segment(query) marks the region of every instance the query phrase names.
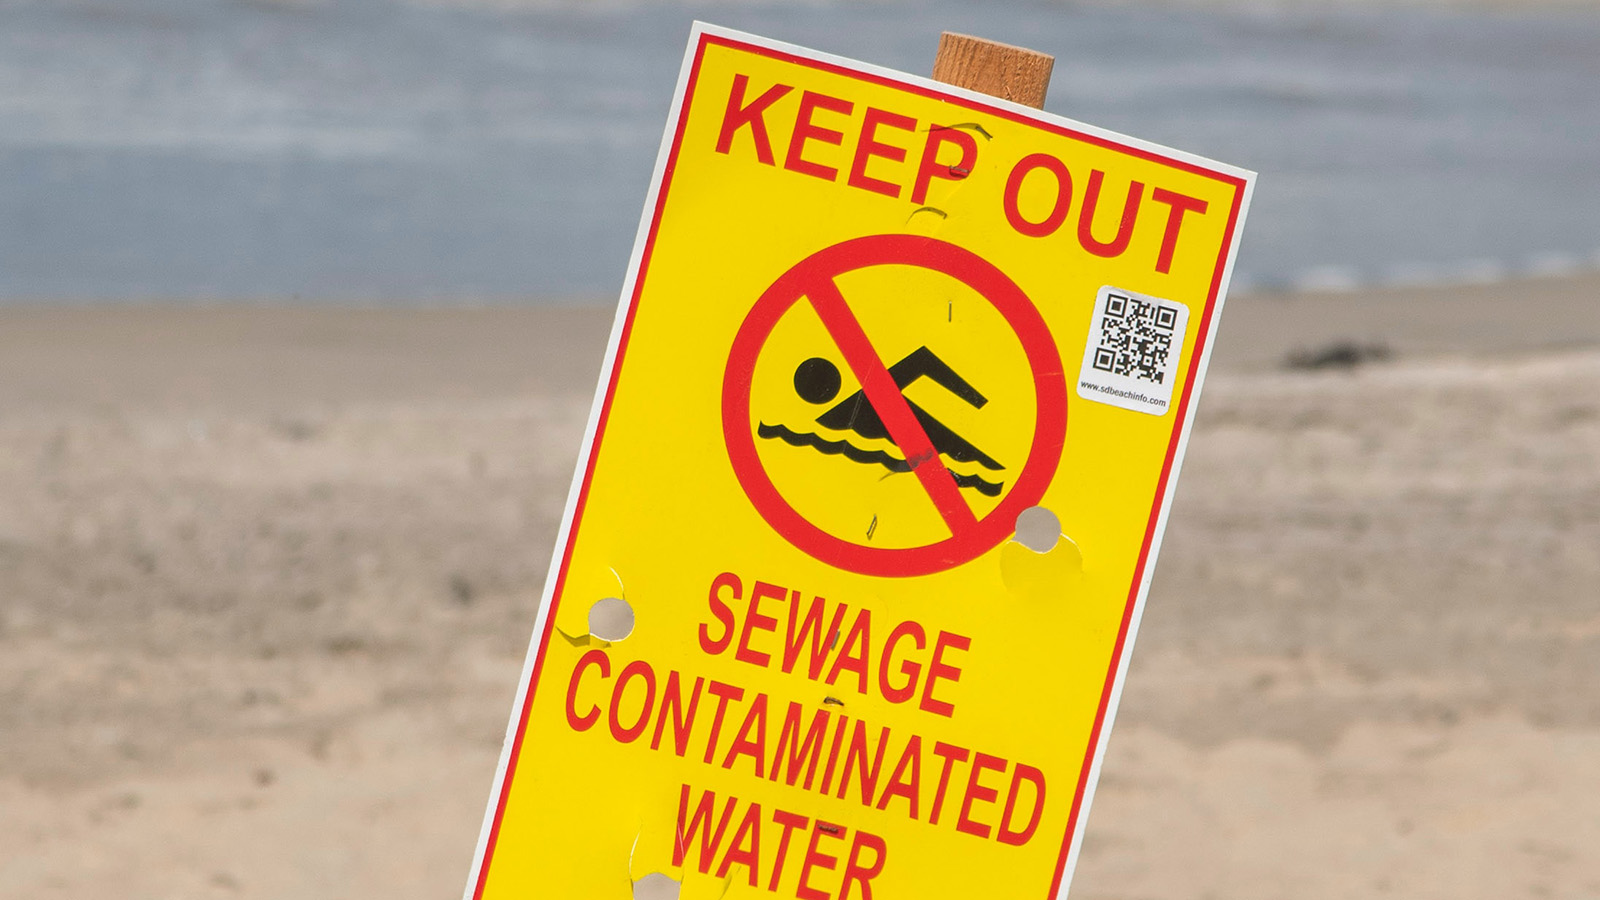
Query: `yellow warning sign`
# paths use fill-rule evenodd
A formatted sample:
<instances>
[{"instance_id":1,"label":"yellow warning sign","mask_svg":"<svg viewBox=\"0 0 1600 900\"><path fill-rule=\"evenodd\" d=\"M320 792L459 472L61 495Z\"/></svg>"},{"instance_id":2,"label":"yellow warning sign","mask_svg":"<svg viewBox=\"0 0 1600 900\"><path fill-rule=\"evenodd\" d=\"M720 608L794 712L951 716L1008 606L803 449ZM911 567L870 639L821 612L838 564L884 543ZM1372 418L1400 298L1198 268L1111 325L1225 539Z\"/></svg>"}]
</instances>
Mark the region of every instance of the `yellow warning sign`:
<instances>
[{"instance_id":1,"label":"yellow warning sign","mask_svg":"<svg viewBox=\"0 0 1600 900\"><path fill-rule=\"evenodd\" d=\"M1253 177L1249 173L960 89L713 27L695 26L467 894L469 898L790 897L802 900L1064 896L1149 578Z\"/></svg>"}]
</instances>

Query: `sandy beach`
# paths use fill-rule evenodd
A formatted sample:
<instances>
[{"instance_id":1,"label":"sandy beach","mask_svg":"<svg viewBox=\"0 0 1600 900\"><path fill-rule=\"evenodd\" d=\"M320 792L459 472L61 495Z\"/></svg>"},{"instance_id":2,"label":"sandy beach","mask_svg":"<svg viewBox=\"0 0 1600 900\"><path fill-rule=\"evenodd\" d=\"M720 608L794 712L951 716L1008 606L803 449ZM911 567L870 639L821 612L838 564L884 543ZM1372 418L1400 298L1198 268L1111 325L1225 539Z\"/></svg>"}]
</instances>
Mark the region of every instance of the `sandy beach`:
<instances>
[{"instance_id":1,"label":"sandy beach","mask_svg":"<svg viewBox=\"0 0 1600 900\"><path fill-rule=\"evenodd\" d=\"M463 888L612 314L599 305L445 310L170 306L0 309L0 898L239 898L454 897ZM1075 898L1592 898L1600 894L1600 279L1600 275L1331 295L1246 295L1229 301L1074 888Z\"/></svg>"}]
</instances>

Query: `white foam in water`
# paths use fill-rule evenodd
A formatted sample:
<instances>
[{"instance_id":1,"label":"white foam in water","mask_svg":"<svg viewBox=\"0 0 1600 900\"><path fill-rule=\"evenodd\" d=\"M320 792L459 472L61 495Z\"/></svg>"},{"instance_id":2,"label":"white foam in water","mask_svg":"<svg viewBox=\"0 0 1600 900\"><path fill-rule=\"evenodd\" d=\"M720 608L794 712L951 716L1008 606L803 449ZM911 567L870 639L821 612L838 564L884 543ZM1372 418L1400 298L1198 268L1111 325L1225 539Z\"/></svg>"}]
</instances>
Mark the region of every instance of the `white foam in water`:
<instances>
[{"instance_id":1,"label":"white foam in water","mask_svg":"<svg viewBox=\"0 0 1600 900\"><path fill-rule=\"evenodd\" d=\"M1480 284L1491 283L1507 279L1511 273L1510 267L1501 261L1490 259L1468 259L1460 262L1454 267L1451 281L1468 284Z\"/></svg>"},{"instance_id":2,"label":"white foam in water","mask_svg":"<svg viewBox=\"0 0 1600 900\"><path fill-rule=\"evenodd\" d=\"M1386 268L1381 280L1382 285L1394 287L1422 287L1446 283L1450 280L1446 269L1438 265L1424 262L1413 262L1393 265Z\"/></svg>"},{"instance_id":3,"label":"white foam in water","mask_svg":"<svg viewBox=\"0 0 1600 900\"><path fill-rule=\"evenodd\" d=\"M1295 289L1305 291L1339 292L1356 290L1363 285L1357 270L1350 266L1322 265L1310 268L1296 274L1291 283Z\"/></svg>"},{"instance_id":4,"label":"white foam in water","mask_svg":"<svg viewBox=\"0 0 1600 900\"><path fill-rule=\"evenodd\" d=\"M1556 252L1544 252L1530 257L1525 270L1530 274L1539 277L1553 277L1573 275L1583 269L1582 260L1575 254Z\"/></svg>"}]
</instances>

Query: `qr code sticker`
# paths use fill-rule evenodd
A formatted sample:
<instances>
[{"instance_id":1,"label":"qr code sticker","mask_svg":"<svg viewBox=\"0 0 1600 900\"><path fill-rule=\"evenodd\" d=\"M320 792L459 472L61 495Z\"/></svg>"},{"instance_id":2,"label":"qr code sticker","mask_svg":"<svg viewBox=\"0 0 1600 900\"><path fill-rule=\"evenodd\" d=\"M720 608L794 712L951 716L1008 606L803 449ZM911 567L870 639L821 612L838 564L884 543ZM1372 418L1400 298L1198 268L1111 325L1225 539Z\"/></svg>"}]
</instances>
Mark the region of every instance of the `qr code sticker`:
<instances>
[{"instance_id":1,"label":"qr code sticker","mask_svg":"<svg viewBox=\"0 0 1600 900\"><path fill-rule=\"evenodd\" d=\"M1100 340L1095 352L1094 368L1160 384L1167 380L1169 356L1178 315L1176 306L1159 301L1147 300L1122 294L1109 294L1102 319Z\"/></svg>"},{"instance_id":2,"label":"qr code sticker","mask_svg":"<svg viewBox=\"0 0 1600 900\"><path fill-rule=\"evenodd\" d=\"M1168 410L1187 328L1188 308L1180 303L1105 286L1097 296L1081 373L1078 394L1085 398L1136 411L1160 415Z\"/></svg>"}]
</instances>

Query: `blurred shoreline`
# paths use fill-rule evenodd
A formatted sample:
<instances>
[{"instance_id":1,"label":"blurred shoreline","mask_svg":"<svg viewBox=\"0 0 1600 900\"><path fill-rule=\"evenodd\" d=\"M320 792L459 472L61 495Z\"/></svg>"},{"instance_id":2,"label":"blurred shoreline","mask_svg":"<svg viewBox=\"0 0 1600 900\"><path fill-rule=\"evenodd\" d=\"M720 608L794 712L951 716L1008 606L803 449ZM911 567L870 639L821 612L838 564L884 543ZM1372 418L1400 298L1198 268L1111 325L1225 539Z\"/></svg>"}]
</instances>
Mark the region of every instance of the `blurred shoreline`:
<instances>
[{"instance_id":1,"label":"blurred shoreline","mask_svg":"<svg viewBox=\"0 0 1600 900\"><path fill-rule=\"evenodd\" d=\"M310 406L334 409L365 403L434 402L543 393L592 392L615 311L614 301L434 306L422 303L373 306L284 302L47 304L0 306L0 416L51 416L112 411L270 411ZM1600 273L1464 285L1297 292L1236 292L1226 300L1211 365L1214 373L1451 356L1484 359L1600 346ZM1357 350L1354 361L1332 353L1342 346Z\"/></svg>"}]
</instances>

